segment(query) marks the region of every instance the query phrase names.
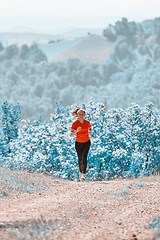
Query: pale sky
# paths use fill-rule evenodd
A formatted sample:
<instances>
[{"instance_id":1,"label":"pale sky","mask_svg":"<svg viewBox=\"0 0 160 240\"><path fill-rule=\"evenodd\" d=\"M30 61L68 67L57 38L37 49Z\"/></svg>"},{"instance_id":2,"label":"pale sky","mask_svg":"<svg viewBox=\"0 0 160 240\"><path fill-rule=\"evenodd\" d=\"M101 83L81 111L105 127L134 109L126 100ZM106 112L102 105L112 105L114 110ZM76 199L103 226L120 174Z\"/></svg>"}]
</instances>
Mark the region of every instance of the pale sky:
<instances>
[{"instance_id":1,"label":"pale sky","mask_svg":"<svg viewBox=\"0 0 160 240\"><path fill-rule=\"evenodd\" d=\"M0 16L9 15L7 16L14 15L24 15L22 14L29 15L45 15L68 16L85 16L99 16L108 14L111 15L123 14L127 14L127 11L131 12L132 7L134 11L139 8L143 10L141 13L142 15L145 14L146 9L152 11L158 12L157 6L159 6L159 0L5 0L0 3ZM154 15L154 12L151 13ZM152 9L149 8L152 7ZM148 5L148 9L147 8Z\"/></svg>"},{"instance_id":2,"label":"pale sky","mask_svg":"<svg viewBox=\"0 0 160 240\"><path fill-rule=\"evenodd\" d=\"M51 18L58 16L62 18L57 21L57 28L60 27L69 27L72 25L80 27L80 22L84 22L84 17L86 17L86 22L81 25L89 27L90 22L87 22L87 19L92 18L92 23L94 17L119 17L119 21L122 17L126 17L130 21L141 21L147 19L152 19L160 16L159 12L160 6L160 0L3 0L0 4L0 32L4 31L15 26L25 26L31 28L41 27L46 28L47 24L51 24ZM103 25L106 20L102 20L102 24L99 19L99 23L97 20L97 25ZM53 21L53 28L55 28L55 22ZM79 20L82 19L82 21Z\"/></svg>"}]
</instances>

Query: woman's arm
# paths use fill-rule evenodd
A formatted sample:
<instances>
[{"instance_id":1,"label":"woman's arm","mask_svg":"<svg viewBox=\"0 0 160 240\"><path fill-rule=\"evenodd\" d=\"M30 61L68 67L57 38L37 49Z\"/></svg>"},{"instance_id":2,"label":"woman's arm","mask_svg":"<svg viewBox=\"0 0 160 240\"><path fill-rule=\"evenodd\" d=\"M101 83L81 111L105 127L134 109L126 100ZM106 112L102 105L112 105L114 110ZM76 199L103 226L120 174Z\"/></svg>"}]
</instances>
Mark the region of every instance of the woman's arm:
<instances>
[{"instance_id":1,"label":"woman's arm","mask_svg":"<svg viewBox=\"0 0 160 240\"><path fill-rule=\"evenodd\" d=\"M70 136L74 136L72 135L77 134L77 131L78 133L81 129L81 127L78 127L77 130L73 129L71 129L70 134Z\"/></svg>"},{"instance_id":2,"label":"woman's arm","mask_svg":"<svg viewBox=\"0 0 160 240\"><path fill-rule=\"evenodd\" d=\"M71 129L70 134L70 136L72 136L77 133L77 130Z\"/></svg>"},{"instance_id":3,"label":"woman's arm","mask_svg":"<svg viewBox=\"0 0 160 240\"><path fill-rule=\"evenodd\" d=\"M88 130L88 135L91 135L92 134L92 130L91 126Z\"/></svg>"}]
</instances>

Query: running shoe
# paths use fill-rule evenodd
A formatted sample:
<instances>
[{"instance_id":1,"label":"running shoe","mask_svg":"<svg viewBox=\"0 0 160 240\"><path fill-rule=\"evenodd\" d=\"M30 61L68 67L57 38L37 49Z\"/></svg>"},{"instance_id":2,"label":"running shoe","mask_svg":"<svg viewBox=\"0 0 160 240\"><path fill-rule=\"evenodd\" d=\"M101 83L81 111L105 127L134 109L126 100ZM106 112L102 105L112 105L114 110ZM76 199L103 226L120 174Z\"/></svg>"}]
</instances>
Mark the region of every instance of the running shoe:
<instances>
[{"instance_id":1,"label":"running shoe","mask_svg":"<svg viewBox=\"0 0 160 240\"><path fill-rule=\"evenodd\" d=\"M80 180L83 181L85 180L85 175L86 174L82 173L80 175Z\"/></svg>"}]
</instances>

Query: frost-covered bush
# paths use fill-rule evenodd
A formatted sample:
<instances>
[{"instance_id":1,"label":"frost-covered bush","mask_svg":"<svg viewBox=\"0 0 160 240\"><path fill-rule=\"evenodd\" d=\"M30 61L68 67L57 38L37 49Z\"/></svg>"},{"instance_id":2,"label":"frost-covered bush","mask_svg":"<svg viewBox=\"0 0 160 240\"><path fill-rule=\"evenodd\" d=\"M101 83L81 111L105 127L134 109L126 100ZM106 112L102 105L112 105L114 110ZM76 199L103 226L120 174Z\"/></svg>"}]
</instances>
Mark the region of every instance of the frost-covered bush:
<instances>
[{"instance_id":1,"label":"frost-covered bush","mask_svg":"<svg viewBox=\"0 0 160 240\"><path fill-rule=\"evenodd\" d=\"M143 32L143 30L139 24L133 21L134 22L127 22L129 21L125 18L121 18L123 19L121 21L117 21L113 27L113 25L109 25L109 27L103 31L103 35L109 39L109 40L113 41L117 40L117 37L121 35L126 37L130 43L134 45L135 43L135 36L138 35Z\"/></svg>"},{"instance_id":2,"label":"frost-covered bush","mask_svg":"<svg viewBox=\"0 0 160 240\"><path fill-rule=\"evenodd\" d=\"M107 110L103 103L95 104L91 101L87 104L82 103L67 107L63 107L61 102L57 101L55 103L56 107L55 111L50 115L50 119L44 123L39 119L30 123L29 119L23 120L19 129L17 138L13 139L6 145L1 139L0 146L0 150L2 154L1 160L1 164L6 167L14 169L25 169L29 171L34 171L47 173L60 178L73 180L77 181L79 176L78 163L76 152L74 146L75 139L69 136L70 128L72 123L75 119L71 115L72 110L78 107L85 109L87 114L86 118L91 122L93 130L91 138L91 148L89 152L88 159L87 176L88 180L100 180L118 177L136 177L150 175L160 172L160 113L151 102L142 107L137 104L132 105L127 109L114 108ZM8 147L11 151L6 155L5 150Z\"/></svg>"},{"instance_id":3,"label":"frost-covered bush","mask_svg":"<svg viewBox=\"0 0 160 240\"><path fill-rule=\"evenodd\" d=\"M43 61L47 61L47 58L45 54L38 48L37 44L33 44L32 46L31 44L30 51L29 59L27 59L36 63L39 63Z\"/></svg>"},{"instance_id":4,"label":"frost-covered bush","mask_svg":"<svg viewBox=\"0 0 160 240\"><path fill-rule=\"evenodd\" d=\"M103 30L103 35L108 39L111 41L114 41L112 42L116 41L117 36L116 35L116 31L115 33L114 26L110 24L109 24L107 28Z\"/></svg>"},{"instance_id":5,"label":"frost-covered bush","mask_svg":"<svg viewBox=\"0 0 160 240\"><path fill-rule=\"evenodd\" d=\"M14 58L18 55L18 51L19 51L17 46L14 44L11 45L5 48L0 48L2 49L0 53L0 61L3 61L7 59L8 60Z\"/></svg>"},{"instance_id":6,"label":"frost-covered bush","mask_svg":"<svg viewBox=\"0 0 160 240\"><path fill-rule=\"evenodd\" d=\"M17 138L18 136L18 125L20 118L20 116L19 118L21 112L20 110L20 106L19 102L17 105L10 104L6 101L1 105L2 111L1 119L2 125L2 130L5 141L8 143L12 140Z\"/></svg>"},{"instance_id":7,"label":"frost-covered bush","mask_svg":"<svg viewBox=\"0 0 160 240\"><path fill-rule=\"evenodd\" d=\"M0 43L0 53L4 48L1 42Z\"/></svg>"},{"instance_id":8,"label":"frost-covered bush","mask_svg":"<svg viewBox=\"0 0 160 240\"><path fill-rule=\"evenodd\" d=\"M153 47L153 59L156 61L160 59L160 45L159 44L155 44Z\"/></svg>"},{"instance_id":9,"label":"frost-covered bush","mask_svg":"<svg viewBox=\"0 0 160 240\"><path fill-rule=\"evenodd\" d=\"M150 47L146 44L142 44L144 45L139 45L138 48L139 53L142 55L146 55L151 56L151 51Z\"/></svg>"},{"instance_id":10,"label":"frost-covered bush","mask_svg":"<svg viewBox=\"0 0 160 240\"><path fill-rule=\"evenodd\" d=\"M4 135L1 129L0 131L0 166L3 162L4 160L5 162L5 157L7 157L9 151L7 142L5 138L4 139Z\"/></svg>"},{"instance_id":11,"label":"frost-covered bush","mask_svg":"<svg viewBox=\"0 0 160 240\"><path fill-rule=\"evenodd\" d=\"M130 63L134 60L135 56L133 53L133 48L131 44L128 40L127 38L121 36L119 37L118 38L116 42L115 42L113 50L111 54L111 58L115 61L114 62L124 61L122 60L127 59Z\"/></svg>"},{"instance_id":12,"label":"frost-covered bush","mask_svg":"<svg viewBox=\"0 0 160 240\"><path fill-rule=\"evenodd\" d=\"M105 80L106 83L109 82L111 76L118 71L117 63L116 65L112 59L111 59L109 60L104 64L103 64L102 68L102 72L103 76L105 76L106 79Z\"/></svg>"},{"instance_id":13,"label":"frost-covered bush","mask_svg":"<svg viewBox=\"0 0 160 240\"><path fill-rule=\"evenodd\" d=\"M22 60L27 59L29 58L30 51L29 47L25 44L23 45L22 45L19 51L19 58L24 59Z\"/></svg>"}]
</instances>

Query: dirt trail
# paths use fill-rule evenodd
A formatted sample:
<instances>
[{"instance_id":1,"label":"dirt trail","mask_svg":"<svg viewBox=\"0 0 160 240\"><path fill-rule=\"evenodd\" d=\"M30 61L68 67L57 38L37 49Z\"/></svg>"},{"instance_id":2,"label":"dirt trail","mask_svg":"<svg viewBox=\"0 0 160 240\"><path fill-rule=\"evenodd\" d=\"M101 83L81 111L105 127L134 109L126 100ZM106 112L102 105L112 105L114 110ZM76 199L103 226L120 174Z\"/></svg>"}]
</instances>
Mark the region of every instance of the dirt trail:
<instances>
[{"instance_id":1,"label":"dirt trail","mask_svg":"<svg viewBox=\"0 0 160 240\"><path fill-rule=\"evenodd\" d=\"M117 179L108 181L78 182L59 180L55 179L39 174L34 174L23 172L13 171L9 175L9 170L3 170L3 177L1 181L0 223L0 239L4 240L9 239L44 239L71 240L69 239L84 240L131 240L160 239L154 238L156 230L147 227L150 221L160 216L160 176L153 176L134 179ZM35 191L25 191L22 187L28 181L33 186ZM13 179L18 184L18 188L13 189ZM21 187L17 179L23 183ZM7 185L7 180L11 187ZM11 183L9 181L11 175ZM8 186L8 190L6 190L6 186ZM41 188L37 188L41 185ZM8 175L5 179L6 174Z\"/></svg>"}]
</instances>

